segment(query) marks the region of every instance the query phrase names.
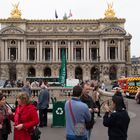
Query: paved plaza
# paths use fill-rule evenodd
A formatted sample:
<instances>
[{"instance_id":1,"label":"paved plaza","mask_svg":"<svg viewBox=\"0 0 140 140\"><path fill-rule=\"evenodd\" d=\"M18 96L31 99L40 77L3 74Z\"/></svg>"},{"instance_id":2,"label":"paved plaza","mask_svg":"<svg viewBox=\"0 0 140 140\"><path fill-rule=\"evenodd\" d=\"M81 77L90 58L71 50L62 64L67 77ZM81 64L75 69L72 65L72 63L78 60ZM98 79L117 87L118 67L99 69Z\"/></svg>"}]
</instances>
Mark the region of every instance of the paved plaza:
<instances>
[{"instance_id":1,"label":"paved plaza","mask_svg":"<svg viewBox=\"0 0 140 140\"><path fill-rule=\"evenodd\" d=\"M139 124L140 120L140 109L139 111L140 105L138 104L136 104L134 99L128 99L128 105L130 117L131 117L131 121L129 126L128 135L128 140L139 140L140 138L140 132L139 134L140 126ZM53 128L51 127L52 121L52 116L53 115L49 114L49 125L48 127L40 128L41 132L42 132L40 140L65 140L65 128ZM98 118L97 117L96 122L92 131L91 140L108 140L107 132L107 128L102 125L102 118ZM9 139L7 140L13 140L13 132L9 137Z\"/></svg>"}]
</instances>

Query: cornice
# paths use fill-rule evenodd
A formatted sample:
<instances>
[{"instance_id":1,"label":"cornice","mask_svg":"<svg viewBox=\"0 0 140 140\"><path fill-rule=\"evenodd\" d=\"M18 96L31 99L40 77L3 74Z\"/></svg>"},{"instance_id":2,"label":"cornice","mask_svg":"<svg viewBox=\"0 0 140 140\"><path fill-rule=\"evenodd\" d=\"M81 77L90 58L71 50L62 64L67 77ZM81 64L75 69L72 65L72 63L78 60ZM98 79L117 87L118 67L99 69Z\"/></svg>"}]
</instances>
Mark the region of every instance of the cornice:
<instances>
[{"instance_id":1,"label":"cornice","mask_svg":"<svg viewBox=\"0 0 140 140\"><path fill-rule=\"evenodd\" d=\"M39 24L46 23L51 23L56 24L54 23L59 24L71 24L76 23L81 24L85 23L84 24L88 23L87 24L93 23L91 24L96 23L94 24L99 23L117 23L115 22L120 23L125 23L125 19L123 18L109 18L93 19L72 19L68 20L70 19L66 20L60 19L56 20L52 19L46 19L48 20L44 19L22 19L12 18L8 18L6 19L0 19L0 23L12 23L10 22L19 23L27 23L32 24L41 23Z\"/></svg>"}]
</instances>

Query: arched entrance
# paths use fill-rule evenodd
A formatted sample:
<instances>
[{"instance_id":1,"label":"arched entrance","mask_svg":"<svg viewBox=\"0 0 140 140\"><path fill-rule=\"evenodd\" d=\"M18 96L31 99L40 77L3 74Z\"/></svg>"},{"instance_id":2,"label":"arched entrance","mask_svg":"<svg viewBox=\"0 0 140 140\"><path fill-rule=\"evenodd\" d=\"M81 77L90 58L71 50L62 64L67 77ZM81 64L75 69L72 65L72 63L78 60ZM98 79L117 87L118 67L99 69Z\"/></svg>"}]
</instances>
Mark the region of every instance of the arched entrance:
<instances>
[{"instance_id":1,"label":"arched entrance","mask_svg":"<svg viewBox=\"0 0 140 140\"><path fill-rule=\"evenodd\" d=\"M117 78L117 67L113 65L113 66L110 67L109 72L109 76L110 80L116 80Z\"/></svg>"},{"instance_id":2,"label":"arched entrance","mask_svg":"<svg viewBox=\"0 0 140 140\"><path fill-rule=\"evenodd\" d=\"M36 76L36 72L34 68L32 67L28 69L28 77L35 77Z\"/></svg>"},{"instance_id":3,"label":"arched entrance","mask_svg":"<svg viewBox=\"0 0 140 140\"><path fill-rule=\"evenodd\" d=\"M51 69L48 67L47 66L44 70L44 77L50 77L51 75Z\"/></svg>"},{"instance_id":4,"label":"arched entrance","mask_svg":"<svg viewBox=\"0 0 140 140\"><path fill-rule=\"evenodd\" d=\"M96 67L92 67L91 72L91 80L99 80L100 78L100 73L99 68L95 66Z\"/></svg>"},{"instance_id":5,"label":"arched entrance","mask_svg":"<svg viewBox=\"0 0 140 140\"><path fill-rule=\"evenodd\" d=\"M83 79L83 72L81 68L82 67L76 67L75 70L75 79L79 79L81 82Z\"/></svg>"}]
</instances>

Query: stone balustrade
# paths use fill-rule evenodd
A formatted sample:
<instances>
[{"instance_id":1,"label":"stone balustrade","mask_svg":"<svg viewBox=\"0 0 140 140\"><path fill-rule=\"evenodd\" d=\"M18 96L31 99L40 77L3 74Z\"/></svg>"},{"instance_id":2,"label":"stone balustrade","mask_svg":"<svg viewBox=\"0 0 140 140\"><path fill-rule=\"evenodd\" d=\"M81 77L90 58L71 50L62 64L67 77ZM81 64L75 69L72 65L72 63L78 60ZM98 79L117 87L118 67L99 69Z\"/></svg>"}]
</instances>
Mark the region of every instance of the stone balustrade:
<instances>
[{"instance_id":1,"label":"stone balustrade","mask_svg":"<svg viewBox=\"0 0 140 140\"><path fill-rule=\"evenodd\" d=\"M51 97L55 97L58 100L67 100L72 94L72 88L55 87L49 87L48 90L50 94ZM21 88L1 88L0 91L6 95L7 96L7 100L9 103L13 103L15 101L16 97L16 96L21 90ZM115 94L111 92L102 91L104 90L99 90L99 91L101 94L101 100L104 101L108 98L109 98L113 95ZM38 95L39 97L40 92L40 88L32 88L32 94L37 100Z\"/></svg>"}]
</instances>

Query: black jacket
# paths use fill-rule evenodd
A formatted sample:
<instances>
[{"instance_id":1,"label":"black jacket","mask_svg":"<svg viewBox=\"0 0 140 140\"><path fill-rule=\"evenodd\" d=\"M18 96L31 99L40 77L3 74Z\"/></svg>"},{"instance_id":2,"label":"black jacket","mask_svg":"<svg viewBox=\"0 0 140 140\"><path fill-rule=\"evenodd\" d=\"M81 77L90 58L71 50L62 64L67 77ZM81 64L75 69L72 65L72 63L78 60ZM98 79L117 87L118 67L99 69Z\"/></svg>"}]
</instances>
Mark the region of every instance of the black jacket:
<instances>
[{"instance_id":1,"label":"black jacket","mask_svg":"<svg viewBox=\"0 0 140 140\"><path fill-rule=\"evenodd\" d=\"M109 140L126 140L127 138L127 133L128 127L130 120L130 119L126 110L120 110L122 111L113 112L110 116L108 112L106 112L103 118L103 122L104 126L108 127L108 130Z\"/></svg>"},{"instance_id":2,"label":"black jacket","mask_svg":"<svg viewBox=\"0 0 140 140\"><path fill-rule=\"evenodd\" d=\"M97 107L93 100L91 96L87 95L85 95L83 94L80 98L82 102L85 102L83 103L87 104L88 108L93 108L91 109L97 108ZM93 128L94 122L95 122L94 117L94 113L95 112L91 113L91 121L87 123L86 124L86 128L89 129Z\"/></svg>"}]
</instances>

